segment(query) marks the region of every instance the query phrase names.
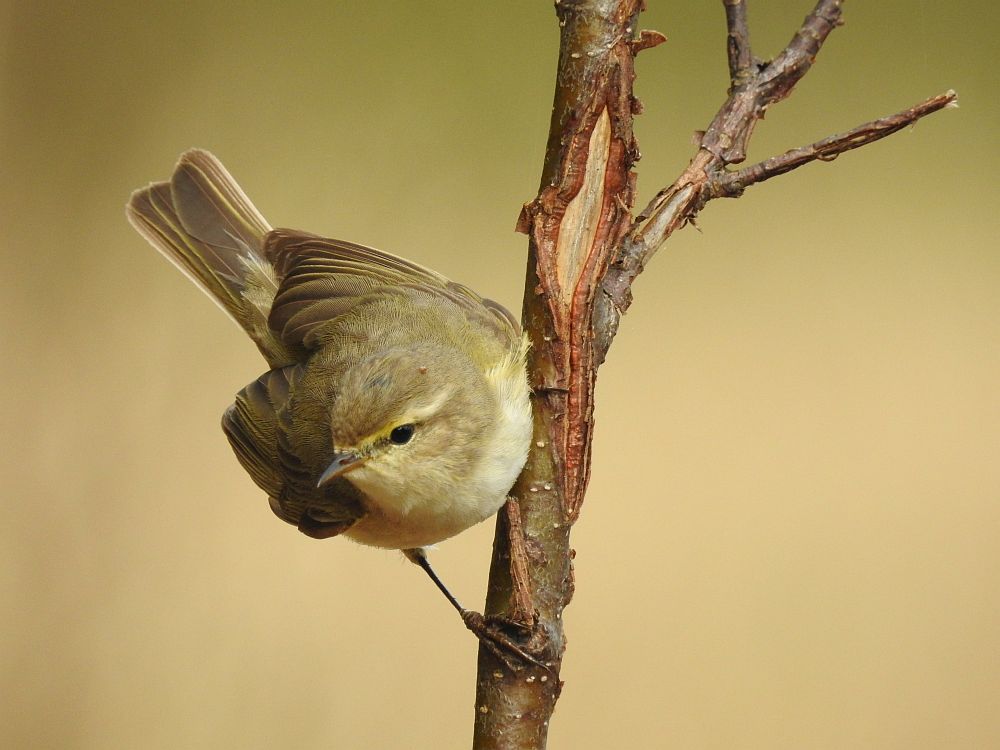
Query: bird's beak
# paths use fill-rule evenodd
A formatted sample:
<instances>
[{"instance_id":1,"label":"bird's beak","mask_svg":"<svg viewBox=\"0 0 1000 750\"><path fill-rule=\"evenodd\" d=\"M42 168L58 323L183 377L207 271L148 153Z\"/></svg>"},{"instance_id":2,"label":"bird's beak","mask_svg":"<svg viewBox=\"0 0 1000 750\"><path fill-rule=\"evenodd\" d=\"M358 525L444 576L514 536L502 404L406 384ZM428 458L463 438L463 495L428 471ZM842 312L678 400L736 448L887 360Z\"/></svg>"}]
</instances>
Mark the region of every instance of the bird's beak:
<instances>
[{"instance_id":1,"label":"bird's beak","mask_svg":"<svg viewBox=\"0 0 1000 750\"><path fill-rule=\"evenodd\" d=\"M316 487L320 488L332 481L332 480L357 468L364 464L369 458L365 456L360 456L356 453L350 451L336 452L332 461L319 478Z\"/></svg>"}]
</instances>

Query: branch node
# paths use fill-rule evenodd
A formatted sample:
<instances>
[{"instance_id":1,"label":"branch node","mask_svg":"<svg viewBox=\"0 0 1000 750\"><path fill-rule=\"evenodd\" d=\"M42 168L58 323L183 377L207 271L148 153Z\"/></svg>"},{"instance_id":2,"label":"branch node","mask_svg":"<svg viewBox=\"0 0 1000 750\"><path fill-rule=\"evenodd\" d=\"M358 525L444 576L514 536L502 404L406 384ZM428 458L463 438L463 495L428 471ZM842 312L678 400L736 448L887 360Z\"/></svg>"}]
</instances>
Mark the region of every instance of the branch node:
<instances>
[{"instance_id":1,"label":"branch node","mask_svg":"<svg viewBox=\"0 0 1000 750\"><path fill-rule=\"evenodd\" d=\"M713 197L738 197L748 186L788 172L812 161L832 162L841 154L881 139L915 123L927 115L945 108L953 108L958 100L955 90L950 90L925 100L907 109L863 124L843 133L831 136L803 147L797 148L737 171L721 171L710 180L710 192Z\"/></svg>"}]
</instances>

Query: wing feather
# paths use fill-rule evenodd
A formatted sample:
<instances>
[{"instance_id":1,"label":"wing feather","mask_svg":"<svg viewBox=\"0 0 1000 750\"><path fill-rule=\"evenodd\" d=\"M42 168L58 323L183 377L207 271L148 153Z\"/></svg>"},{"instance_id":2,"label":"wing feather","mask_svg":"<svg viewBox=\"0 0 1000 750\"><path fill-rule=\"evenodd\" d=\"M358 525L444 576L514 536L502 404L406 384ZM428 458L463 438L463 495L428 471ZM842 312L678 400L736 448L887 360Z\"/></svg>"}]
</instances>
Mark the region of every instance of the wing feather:
<instances>
[{"instance_id":1,"label":"wing feather","mask_svg":"<svg viewBox=\"0 0 1000 750\"><path fill-rule=\"evenodd\" d=\"M345 480L341 479L322 491L314 487L318 472L304 463L290 442L293 432L289 404L296 380L301 376L303 366L289 366L267 372L241 390L223 416L222 426L240 463L258 486L268 495L270 508L279 518L297 527L307 535L319 538L334 536L347 529L364 514L361 493Z\"/></svg>"},{"instance_id":2,"label":"wing feather","mask_svg":"<svg viewBox=\"0 0 1000 750\"><path fill-rule=\"evenodd\" d=\"M492 335L508 346L519 346L520 328L514 316L499 304L481 297L466 286L450 281L440 274L399 257L360 245L285 229L275 229L265 237L264 254L274 266L281 280L268 321L271 328L287 346L309 348L319 339L313 335L316 330L349 311L371 294L390 292L395 289L412 289L433 294L458 306L470 320L480 324L488 335Z\"/></svg>"}]
</instances>

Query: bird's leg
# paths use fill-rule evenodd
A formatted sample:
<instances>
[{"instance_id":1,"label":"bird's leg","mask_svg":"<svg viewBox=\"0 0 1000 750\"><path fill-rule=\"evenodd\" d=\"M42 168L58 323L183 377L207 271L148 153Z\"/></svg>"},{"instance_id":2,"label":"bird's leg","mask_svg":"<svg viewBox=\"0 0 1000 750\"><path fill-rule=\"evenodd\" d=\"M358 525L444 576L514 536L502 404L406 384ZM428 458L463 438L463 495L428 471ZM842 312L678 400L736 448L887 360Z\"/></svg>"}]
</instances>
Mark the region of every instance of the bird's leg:
<instances>
[{"instance_id":1,"label":"bird's leg","mask_svg":"<svg viewBox=\"0 0 1000 750\"><path fill-rule=\"evenodd\" d=\"M423 570L459 613L465 625L496 658L502 662L513 672L519 668L512 662L504 650L512 653L521 659L544 669L548 669L544 664L529 654L508 635L500 627L514 628L524 634L530 632L530 627L521 621L502 617L492 617L488 618L476 611L465 609L450 592L437 575L431 566L422 547L403 550L405 556Z\"/></svg>"}]
</instances>

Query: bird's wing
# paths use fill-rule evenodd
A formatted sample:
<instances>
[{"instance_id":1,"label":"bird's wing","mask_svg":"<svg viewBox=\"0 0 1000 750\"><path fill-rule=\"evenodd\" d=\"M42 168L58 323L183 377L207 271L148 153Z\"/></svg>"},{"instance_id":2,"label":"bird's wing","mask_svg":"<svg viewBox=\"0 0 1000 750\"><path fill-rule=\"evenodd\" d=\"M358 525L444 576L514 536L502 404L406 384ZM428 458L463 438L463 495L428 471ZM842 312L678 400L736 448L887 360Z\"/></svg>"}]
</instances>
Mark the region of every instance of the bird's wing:
<instances>
[{"instance_id":1,"label":"bird's wing","mask_svg":"<svg viewBox=\"0 0 1000 750\"><path fill-rule=\"evenodd\" d=\"M290 381L294 367L286 367L269 371L248 385L236 395L234 403L225 411L222 421L222 427L240 463L258 486L272 498L279 498L284 492L285 482L277 446L278 438L278 413L288 402Z\"/></svg>"},{"instance_id":2,"label":"bird's wing","mask_svg":"<svg viewBox=\"0 0 1000 750\"><path fill-rule=\"evenodd\" d=\"M269 318L269 325L286 345L293 347L314 348L317 342L314 332L323 325L349 311L364 298L381 288L410 288L434 294L460 307L469 318L481 325L507 346L520 341L520 327L512 314L499 304L481 297L466 286L450 281L440 274L399 257L360 245L285 229L275 229L265 238L265 256L274 265L280 284Z\"/></svg>"},{"instance_id":3,"label":"bird's wing","mask_svg":"<svg viewBox=\"0 0 1000 750\"><path fill-rule=\"evenodd\" d=\"M315 488L316 473L303 464L289 444L291 429L288 404L297 379L302 373L302 366L290 366L269 371L241 390L223 416L222 426L239 461L257 485L268 494L271 510L281 519L299 528L303 533L316 538L335 536L348 528L364 514L361 496L358 490L345 480L336 481L322 491Z\"/></svg>"}]
</instances>

